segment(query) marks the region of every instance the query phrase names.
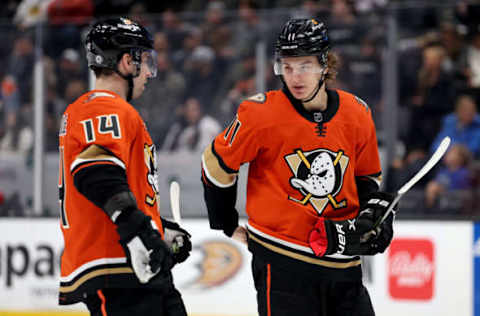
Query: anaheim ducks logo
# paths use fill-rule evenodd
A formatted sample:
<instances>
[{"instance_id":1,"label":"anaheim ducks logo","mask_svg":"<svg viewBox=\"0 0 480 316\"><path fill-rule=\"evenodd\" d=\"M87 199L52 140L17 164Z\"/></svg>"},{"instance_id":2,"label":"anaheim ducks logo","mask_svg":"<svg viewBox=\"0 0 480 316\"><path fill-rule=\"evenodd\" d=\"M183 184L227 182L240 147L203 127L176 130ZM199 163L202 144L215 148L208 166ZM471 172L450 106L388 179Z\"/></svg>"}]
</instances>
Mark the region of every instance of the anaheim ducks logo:
<instances>
[{"instance_id":1,"label":"anaheim ducks logo","mask_svg":"<svg viewBox=\"0 0 480 316\"><path fill-rule=\"evenodd\" d=\"M242 254L234 244L219 240L211 240L202 243L199 247L203 255L202 261L196 266L200 269L200 274L197 279L190 283L189 287L197 289L205 289L214 287L222 284L233 277L238 272L242 265Z\"/></svg>"},{"instance_id":2,"label":"anaheim ducks logo","mask_svg":"<svg viewBox=\"0 0 480 316\"><path fill-rule=\"evenodd\" d=\"M156 153L155 144L149 145L145 143L144 146L144 158L147 169L148 170L147 175L147 181L150 185L153 191L153 195L151 197L148 193L145 198L145 201L148 205L153 206L156 200L157 195L159 194L157 166Z\"/></svg>"},{"instance_id":3,"label":"anaheim ducks logo","mask_svg":"<svg viewBox=\"0 0 480 316\"><path fill-rule=\"evenodd\" d=\"M319 149L307 152L304 152L300 149L296 149L294 153L284 157L287 162L294 175L290 180L290 185L302 193L302 198L299 199L289 196L289 199L304 205L310 203L320 215L329 203L330 203L334 209L343 208L347 205L346 200L338 201L334 198L339 192L343 183L343 177L349 161L349 159L341 150L336 153L325 149Z\"/></svg>"}]
</instances>

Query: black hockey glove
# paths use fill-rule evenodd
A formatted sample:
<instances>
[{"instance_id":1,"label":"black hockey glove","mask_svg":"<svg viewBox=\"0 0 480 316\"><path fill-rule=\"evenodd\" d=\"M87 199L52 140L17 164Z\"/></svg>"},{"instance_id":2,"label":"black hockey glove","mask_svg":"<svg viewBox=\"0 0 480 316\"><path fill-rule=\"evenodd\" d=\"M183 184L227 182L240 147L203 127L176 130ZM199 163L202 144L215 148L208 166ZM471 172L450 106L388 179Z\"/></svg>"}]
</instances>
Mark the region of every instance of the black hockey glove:
<instances>
[{"instance_id":1,"label":"black hockey glove","mask_svg":"<svg viewBox=\"0 0 480 316\"><path fill-rule=\"evenodd\" d=\"M176 263L180 263L185 261L189 256L192 249L191 236L186 230L180 227L177 223L166 220L162 217L162 223L164 230L164 235L166 244L168 245L173 253L173 256Z\"/></svg>"},{"instance_id":2,"label":"black hockey glove","mask_svg":"<svg viewBox=\"0 0 480 316\"><path fill-rule=\"evenodd\" d=\"M392 211L382 224L379 225L375 230L363 235L361 239L362 243L368 243L371 247L372 254L383 253L390 244L393 238L393 223L396 211L398 208L398 204L395 204ZM380 192L375 192L369 195L367 202L362 208L360 212L363 218L369 222L374 221L375 225L383 216L393 201L395 197L393 194L379 191Z\"/></svg>"},{"instance_id":3,"label":"black hockey glove","mask_svg":"<svg viewBox=\"0 0 480 316\"><path fill-rule=\"evenodd\" d=\"M168 246L162 239L160 234L157 229L153 227L151 218L138 210L131 210L128 215L117 224L117 231L120 237L120 242L137 277L141 283L148 283L150 279L159 273L170 270L173 265L173 256Z\"/></svg>"},{"instance_id":4,"label":"black hockey glove","mask_svg":"<svg viewBox=\"0 0 480 316\"><path fill-rule=\"evenodd\" d=\"M129 191L125 191L116 194L107 200L103 208L112 221L117 225L117 231L120 237L120 243L124 250L128 260L132 267L136 276L141 283L148 283L150 279L159 273L170 270L173 265L173 257L169 248L162 239L157 227L154 227L154 223L149 216L137 209L137 205L133 194Z\"/></svg>"},{"instance_id":5,"label":"black hockey glove","mask_svg":"<svg viewBox=\"0 0 480 316\"><path fill-rule=\"evenodd\" d=\"M393 212L373 235L365 236L365 234L371 231L376 223L383 215L394 198L393 195L383 192L375 192L369 197L368 201L361 209L358 216L354 219L339 221L330 220L320 217L309 236L309 243L316 256L320 257L336 253L346 255L374 255L385 250L388 246L393 236Z\"/></svg>"}]
</instances>

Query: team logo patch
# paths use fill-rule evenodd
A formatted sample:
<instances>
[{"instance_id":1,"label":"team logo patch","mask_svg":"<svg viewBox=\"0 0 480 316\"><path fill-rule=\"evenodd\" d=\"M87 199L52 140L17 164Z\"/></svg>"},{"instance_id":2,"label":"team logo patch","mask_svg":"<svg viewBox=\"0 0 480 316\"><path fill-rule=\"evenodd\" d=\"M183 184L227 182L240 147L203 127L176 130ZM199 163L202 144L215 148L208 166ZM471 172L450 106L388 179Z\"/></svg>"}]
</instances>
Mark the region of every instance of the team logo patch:
<instances>
[{"instance_id":1,"label":"team logo patch","mask_svg":"<svg viewBox=\"0 0 480 316\"><path fill-rule=\"evenodd\" d=\"M290 185L302 194L301 198L290 196L287 198L303 205L310 203L320 215L329 203L335 209L343 208L347 206L346 200L337 201L335 197L340 191L342 187L344 175L350 159L345 155L343 151L334 152L325 149L321 149L305 152L300 149L296 149L294 153L286 156L285 159L294 176L290 178Z\"/></svg>"},{"instance_id":2,"label":"team logo patch","mask_svg":"<svg viewBox=\"0 0 480 316\"><path fill-rule=\"evenodd\" d=\"M234 277L241 268L243 261L242 255L238 248L233 243L220 240L209 240L202 243L194 249L195 252L200 250L202 257L196 265L200 273L194 280L189 282L186 286L186 288L199 289L206 289L216 287L226 282Z\"/></svg>"},{"instance_id":3,"label":"team logo patch","mask_svg":"<svg viewBox=\"0 0 480 316\"><path fill-rule=\"evenodd\" d=\"M158 181L158 175L156 165L157 167L156 151L154 143L153 145L144 144L144 158L147 169L147 180L151 187L153 191L153 195L146 194L145 201L148 205L152 206L155 204L157 195L159 194Z\"/></svg>"}]
</instances>

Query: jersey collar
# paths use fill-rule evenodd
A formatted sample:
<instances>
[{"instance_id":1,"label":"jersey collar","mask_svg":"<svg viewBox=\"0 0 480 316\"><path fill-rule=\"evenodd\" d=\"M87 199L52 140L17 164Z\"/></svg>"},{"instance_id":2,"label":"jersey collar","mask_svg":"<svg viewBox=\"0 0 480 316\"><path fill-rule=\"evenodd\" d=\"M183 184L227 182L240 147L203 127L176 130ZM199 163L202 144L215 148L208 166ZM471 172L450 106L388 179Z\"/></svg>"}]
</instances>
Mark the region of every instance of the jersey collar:
<instances>
[{"instance_id":1,"label":"jersey collar","mask_svg":"<svg viewBox=\"0 0 480 316\"><path fill-rule=\"evenodd\" d=\"M305 109L301 101L293 97L293 96L285 86L282 90L287 97L298 113L308 120L315 123L322 123L330 121L337 112L339 107L339 96L337 90L332 90L326 89L327 97L327 106L326 110L322 111L309 111Z\"/></svg>"}]
</instances>

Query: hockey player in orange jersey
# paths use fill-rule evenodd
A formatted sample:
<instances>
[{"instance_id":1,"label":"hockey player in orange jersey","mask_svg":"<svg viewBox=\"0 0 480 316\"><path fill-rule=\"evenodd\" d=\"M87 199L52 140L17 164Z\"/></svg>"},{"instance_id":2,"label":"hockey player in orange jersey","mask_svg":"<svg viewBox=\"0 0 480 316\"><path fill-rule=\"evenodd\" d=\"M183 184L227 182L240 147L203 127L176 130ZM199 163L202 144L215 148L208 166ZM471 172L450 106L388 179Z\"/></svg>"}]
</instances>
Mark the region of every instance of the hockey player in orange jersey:
<instances>
[{"instance_id":1,"label":"hockey player in orange jersey","mask_svg":"<svg viewBox=\"0 0 480 316\"><path fill-rule=\"evenodd\" d=\"M364 101L346 91L327 89L325 81L336 76L336 56L329 52L330 45L326 25L314 19L293 19L285 24L276 42L274 71L284 83L283 89L254 95L241 103L236 116L228 127L205 150L202 157L202 180L211 228L223 230L225 234L246 242L253 255L252 270L257 295L258 311L261 316L297 315L366 316L375 315L368 293L362 282L360 255L373 255L384 252L393 237L393 214L380 226L375 235L365 235L393 202L393 195L379 191L381 172L375 128L370 109ZM238 214L235 208L238 170L243 163L249 163L246 210L249 220L246 228L238 226Z\"/></svg>"},{"instance_id":2,"label":"hockey player in orange jersey","mask_svg":"<svg viewBox=\"0 0 480 316\"><path fill-rule=\"evenodd\" d=\"M187 258L191 249L189 234L177 225L160 218L159 211L156 154L154 145L143 121L137 111L127 102L141 95L149 78L156 76L156 68L152 37L144 27L126 18L114 18L95 23L87 33L86 46L88 65L96 73L95 89L84 94L68 106L63 116L59 134L60 170L59 184L61 215L61 227L66 245L61 260L60 305L84 302L92 315L146 315L185 316L186 312L180 293L175 289L170 269Z\"/></svg>"}]
</instances>

